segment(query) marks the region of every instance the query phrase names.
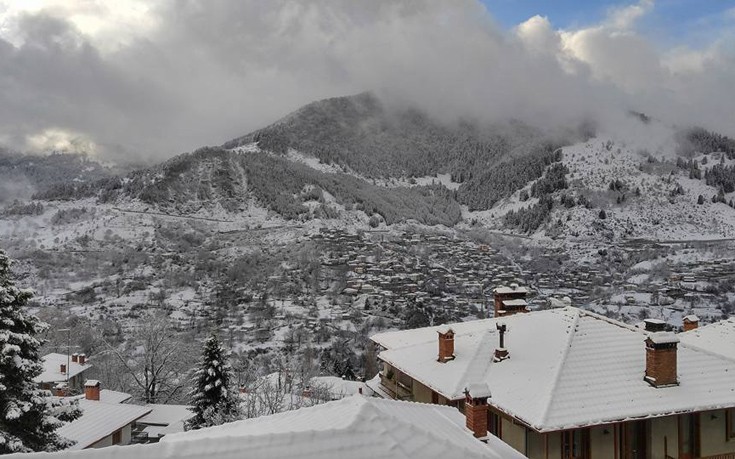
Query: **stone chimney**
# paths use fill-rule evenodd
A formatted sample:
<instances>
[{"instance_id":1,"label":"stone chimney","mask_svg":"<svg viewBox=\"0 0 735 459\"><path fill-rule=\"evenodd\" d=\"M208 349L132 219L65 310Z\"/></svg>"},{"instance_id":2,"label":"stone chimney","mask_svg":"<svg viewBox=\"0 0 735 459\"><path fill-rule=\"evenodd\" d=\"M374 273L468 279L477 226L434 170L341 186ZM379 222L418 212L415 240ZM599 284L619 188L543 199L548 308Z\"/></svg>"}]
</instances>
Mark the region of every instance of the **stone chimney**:
<instances>
[{"instance_id":1,"label":"stone chimney","mask_svg":"<svg viewBox=\"0 0 735 459\"><path fill-rule=\"evenodd\" d=\"M509 358L509 353L505 345L505 333L507 330L507 325L502 322L496 323L496 327L499 333L499 347L495 350L493 358L494 362L500 362L504 360Z\"/></svg>"},{"instance_id":2,"label":"stone chimney","mask_svg":"<svg viewBox=\"0 0 735 459\"><path fill-rule=\"evenodd\" d=\"M73 353L71 356L71 362L76 363L78 363L79 354L77 353Z\"/></svg>"},{"instance_id":3,"label":"stone chimney","mask_svg":"<svg viewBox=\"0 0 735 459\"><path fill-rule=\"evenodd\" d=\"M649 335L645 341L646 345L646 367L644 380L655 387L664 387L678 385L677 372L677 345L679 340L673 333L661 332L657 332Z\"/></svg>"},{"instance_id":4,"label":"stone chimney","mask_svg":"<svg viewBox=\"0 0 735 459\"><path fill-rule=\"evenodd\" d=\"M466 427L471 430L476 438L482 438L487 436L488 432L488 406L487 399L491 397L491 393L486 383L470 384L465 390L465 405L464 407L466 419Z\"/></svg>"},{"instance_id":5,"label":"stone chimney","mask_svg":"<svg viewBox=\"0 0 735 459\"><path fill-rule=\"evenodd\" d=\"M86 362L86 354L82 353L78 355L78 362L80 365L84 365Z\"/></svg>"},{"instance_id":6,"label":"stone chimney","mask_svg":"<svg viewBox=\"0 0 735 459\"><path fill-rule=\"evenodd\" d=\"M661 332L665 331L666 327L666 322L662 320L658 319L645 319L644 322L645 326L645 330L649 332Z\"/></svg>"},{"instance_id":7,"label":"stone chimney","mask_svg":"<svg viewBox=\"0 0 735 459\"><path fill-rule=\"evenodd\" d=\"M454 359L454 333L452 329L443 325L438 331L438 361L444 363Z\"/></svg>"},{"instance_id":8,"label":"stone chimney","mask_svg":"<svg viewBox=\"0 0 735 459\"><path fill-rule=\"evenodd\" d=\"M87 380L85 383L85 399L88 400L99 401L100 399L101 385L100 381L94 380Z\"/></svg>"},{"instance_id":9,"label":"stone chimney","mask_svg":"<svg viewBox=\"0 0 735 459\"><path fill-rule=\"evenodd\" d=\"M683 328L684 332L690 331L698 328L699 318L695 315L689 315L683 318Z\"/></svg>"},{"instance_id":10,"label":"stone chimney","mask_svg":"<svg viewBox=\"0 0 735 459\"><path fill-rule=\"evenodd\" d=\"M62 374L66 374L67 372L67 368L66 364L60 364L60 373Z\"/></svg>"}]
</instances>

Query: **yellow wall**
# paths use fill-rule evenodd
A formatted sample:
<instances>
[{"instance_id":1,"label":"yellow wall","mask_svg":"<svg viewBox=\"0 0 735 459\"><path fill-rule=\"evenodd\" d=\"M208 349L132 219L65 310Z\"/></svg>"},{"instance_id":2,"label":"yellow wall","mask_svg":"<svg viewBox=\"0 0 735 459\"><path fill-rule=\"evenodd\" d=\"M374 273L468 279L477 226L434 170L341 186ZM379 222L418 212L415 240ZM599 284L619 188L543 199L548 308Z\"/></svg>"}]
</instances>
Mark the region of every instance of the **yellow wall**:
<instances>
[{"instance_id":1,"label":"yellow wall","mask_svg":"<svg viewBox=\"0 0 735 459\"><path fill-rule=\"evenodd\" d=\"M701 456L708 456L726 453L735 453L735 439L726 440L726 424L725 417L726 413L724 409L714 411L704 412L700 414L701 450Z\"/></svg>"},{"instance_id":2,"label":"yellow wall","mask_svg":"<svg viewBox=\"0 0 735 459\"><path fill-rule=\"evenodd\" d=\"M521 453L525 454L525 427L513 423L511 419L503 417L501 426L502 440Z\"/></svg>"},{"instance_id":3,"label":"yellow wall","mask_svg":"<svg viewBox=\"0 0 735 459\"><path fill-rule=\"evenodd\" d=\"M650 448L651 459L665 459L665 445L668 446L667 452L670 457L678 458L678 427L677 416L666 416L668 417L655 418L650 420L650 433L651 437Z\"/></svg>"},{"instance_id":4,"label":"yellow wall","mask_svg":"<svg viewBox=\"0 0 735 459\"><path fill-rule=\"evenodd\" d=\"M548 439L548 459L561 459L561 433L557 432L547 433Z\"/></svg>"},{"instance_id":5,"label":"yellow wall","mask_svg":"<svg viewBox=\"0 0 735 459\"><path fill-rule=\"evenodd\" d=\"M413 380L412 388L414 401L424 403L432 403L432 390L427 387L416 380Z\"/></svg>"},{"instance_id":6,"label":"yellow wall","mask_svg":"<svg viewBox=\"0 0 735 459\"><path fill-rule=\"evenodd\" d=\"M592 458L597 459L615 459L615 438L613 426L600 426L596 427L590 428L590 453Z\"/></svg>"},{"instance_id":7,"label":"yellow wall","mask_svg":"<svg viewBox=\"0 0 735 459\"><path fill-rule=\"evenodd\" d=\"M545 459L544 440L543 435L527 428L526 434L527 438L527 450L525 453L529 458L536 459Z\"/></svg>"}]
</instances>

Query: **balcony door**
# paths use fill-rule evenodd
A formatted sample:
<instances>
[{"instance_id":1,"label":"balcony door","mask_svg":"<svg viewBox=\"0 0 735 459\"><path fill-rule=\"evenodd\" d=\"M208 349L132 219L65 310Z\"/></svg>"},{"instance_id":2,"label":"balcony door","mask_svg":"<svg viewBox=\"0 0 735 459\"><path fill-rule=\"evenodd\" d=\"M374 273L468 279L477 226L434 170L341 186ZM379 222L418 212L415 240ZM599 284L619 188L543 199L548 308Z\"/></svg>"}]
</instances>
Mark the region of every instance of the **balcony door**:
<instances>
[{"instance_id":1,"label":"balcony door","mask_svg":"<svg viewBox=\"0 0 735 459\"><path fill-rule=\"evenodd\" d=\"M647 440L648 434L648 424L645 420L622 423L621 428L621 437L620 435L622 459L647 459L647 450L648 444Z\"/></svg>"}]
</instances>

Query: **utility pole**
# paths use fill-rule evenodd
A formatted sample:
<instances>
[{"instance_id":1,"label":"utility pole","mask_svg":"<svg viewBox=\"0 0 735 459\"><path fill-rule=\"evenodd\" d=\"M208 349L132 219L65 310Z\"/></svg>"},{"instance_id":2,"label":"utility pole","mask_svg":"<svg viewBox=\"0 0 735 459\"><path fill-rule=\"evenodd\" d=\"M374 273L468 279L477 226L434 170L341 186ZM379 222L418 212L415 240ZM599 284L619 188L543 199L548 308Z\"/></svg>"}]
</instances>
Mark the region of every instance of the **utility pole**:
<instances>
[{"instance_id":1,"label":"utility pole","mask_svg":"<svg viewBox=\"0 0 735 459\"><path fill-rule=\"evenodd\" d=\"M67 387L68 387L70 368L70 359L71 337L71 331L70 327L65 329L60 329L56 331L61 332L67 332L67 356L66 377Z\"/></svg>"}]
</instances>

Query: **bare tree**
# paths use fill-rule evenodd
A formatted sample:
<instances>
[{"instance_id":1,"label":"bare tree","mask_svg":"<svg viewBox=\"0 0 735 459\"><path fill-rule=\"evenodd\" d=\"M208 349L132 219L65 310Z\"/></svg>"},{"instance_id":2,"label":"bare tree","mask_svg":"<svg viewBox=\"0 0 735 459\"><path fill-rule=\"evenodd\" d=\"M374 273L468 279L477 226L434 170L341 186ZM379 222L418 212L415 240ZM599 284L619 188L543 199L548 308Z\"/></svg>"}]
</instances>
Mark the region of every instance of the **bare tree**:
<instances>
[{"instance_id":1,"label":"bare tree","mask_svg":"<svg viewBox=\"0 0 735 459\"><path fill-rule=\"evenodd\" d=\"M147 403L166 403L183 400L186 396L187 375L195 363L191 357L192 347L177 330L173 328L167 317L150 315L142 319L142 326L123 349L108 346L112 354L116 356L123 372L129 377L134 394L141 400Z\"/></svg>"}]
</instances>

